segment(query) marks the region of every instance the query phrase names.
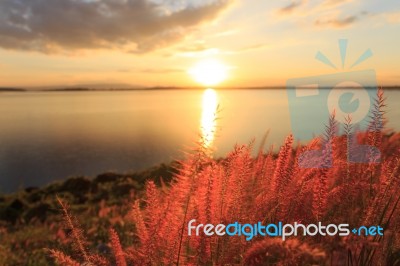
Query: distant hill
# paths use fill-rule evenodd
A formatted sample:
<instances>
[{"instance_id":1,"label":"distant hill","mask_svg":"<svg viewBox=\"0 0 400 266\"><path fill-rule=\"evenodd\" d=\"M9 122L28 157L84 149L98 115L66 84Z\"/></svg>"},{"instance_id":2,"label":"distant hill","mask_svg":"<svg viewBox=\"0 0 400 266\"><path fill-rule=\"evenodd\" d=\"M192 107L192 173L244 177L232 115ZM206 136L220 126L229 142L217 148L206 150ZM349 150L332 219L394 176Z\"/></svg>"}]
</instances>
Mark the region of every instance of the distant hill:
<instances>
[{"instance_id":1,"label":"distant hill","mask_svg":"<svg viewBox=\"0 0 400 266\"><path fill-rule=\"evenodd\" d=\"M94 84L88 83L86 84L62 85L42 86L38 86L29 88L29 89L37 91L77 91L98 90L103 90L124 89L129 89L142 88L142 86L138 86L130 84L120 83L108 83L100 84L92 83Z\"/></svg>"},{"instance_id":2,"label":"distant hill","mask_svg":"<svg viewBox=\"0 0 400 266\"><path fill-rule=\"evenodd\" d=\"M25 89L19 88L5 87L0 87L0 92L23 92L27 90Z\"/></svg>"}]
</instances>

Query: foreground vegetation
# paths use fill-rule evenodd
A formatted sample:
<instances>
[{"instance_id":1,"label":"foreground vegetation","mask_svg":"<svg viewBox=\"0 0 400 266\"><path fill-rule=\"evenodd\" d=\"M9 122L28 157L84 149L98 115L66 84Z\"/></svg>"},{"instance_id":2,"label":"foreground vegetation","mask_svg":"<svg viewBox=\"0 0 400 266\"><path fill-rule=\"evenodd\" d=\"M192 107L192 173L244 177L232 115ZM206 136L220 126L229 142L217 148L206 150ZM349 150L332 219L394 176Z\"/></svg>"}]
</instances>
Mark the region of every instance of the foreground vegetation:
<instances>
[{"instance_id":1,"label":"foreground vegetation","mask_svg":"<svg viewBox=\"0 0 400 266\"><path fill-rule=\"evenodd\" d=\"M145 182L152 180L158 185L162 182L169 182L176 168L176 162L169 165L161 165L145 171L125 174L105 173L94 178L82 177L73 177L61 182L54 183L43 188L28 188L13 194L0 196L0 265L54 265L45 248L56 248L68 252L73 252L67 247L71 240L68 236L70 230L64 227L60 206L57 200L58 196L68 202L73 213L80 221L90 241L89 246L92 250L107 251L108 235L108 228L112 226L129 232L132 227L123 220L131 208L131 202L142 196ZM135 241L130 233L125 239L129 241Z\"/></svg>"},{"instance_id":2,"label":"foreground vegetation","mask_svg":"<svg viewBox=\"0 0 400 266\"><path fill-rule=\"evenodd\" d=\"M296 162L300 152L318 147L316 141L305 147L293 147L293 138L289 136L278 154L271 152L258 154L255 158L251 156L252 145L238 146L224 159L214 161L201 149L189 156L187 160L168 166L163 165L142 173L121 175L110 173L100 175L93 179L78 177L50 185L42 189L30 188L13 195L1 196L0 201L0 265L51 265L55 262L60 265L77 265L85 261L95 265L171 265L175 264L218 265L232 264L261 265L303 265L395 265L400 263L400 210L399 206L400 176L400 133L376 135L382 154L382 164L354 164L347 162L345 136L335 138L333 148L334 159L332 168L322 169L300 169ZM228 223L238 221L244 223L300 222L304 224L320 222L326 223L349 223L351 227L366 225L382 225L385 230L384 237L291 237L285 242L275 238L257 237L247 242L244 237L187 237L187 222L194 218L199 223ZM359 133L359 141L369 142L368 134Z\"/></svg>"},{"instance_id":3,"label":"foreground vegetation","mask_svg":"<svg viewBox=\"0 0 400 266\"><path fill-rule=\"evenodd\" d=\"M278 154L261 152L255 159L251 155L252 146L238 146L224 159L216 161L210 158L200 149L179 165L179 170L169 185L158 186L151 180L147 182L144 195L136 200L127 199L126 203L130 208L130 212L120 214L118 223L111 223L112 219L99 221L88 230L81 227L71 214L74 210L69 211L63 200L59 200L69 229L72 252L61 252L51 248L50 253L59 265L78 265L83 262L93 265L307 265L398 265L400 257L400 178L400 134L377 135L370 139L367 133L360 133L358 137L361 142L375 141L382 149L382 163L356 164L347 162L345 136L334 138L333 143L334 162L331 168L301 169L296 162L300 152L318 147L315 141L306 147L293 148L293 137L289 136ZM315 223L349 223L351 228L366 225L381 225L384 229L384 236L365 237L352 235L345 237L291 237L283 243L280 239L258 236L247 242L244 236L187 236L187 222L195 218L198 223L227 224L237 221L241 223L275 223L279 221L286 223L300 222L304 224ZM108 237L107 251L103 253L91 247L93 240L85 235L94 231Z\"/></svg>"}]
</instances>

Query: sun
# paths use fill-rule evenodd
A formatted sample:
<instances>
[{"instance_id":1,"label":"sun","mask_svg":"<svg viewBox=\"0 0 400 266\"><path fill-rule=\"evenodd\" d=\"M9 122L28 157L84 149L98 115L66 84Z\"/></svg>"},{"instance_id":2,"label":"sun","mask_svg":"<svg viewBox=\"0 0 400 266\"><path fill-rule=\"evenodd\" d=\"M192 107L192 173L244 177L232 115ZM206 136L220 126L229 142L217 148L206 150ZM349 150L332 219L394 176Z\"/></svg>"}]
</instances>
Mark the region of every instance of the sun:
<instances>
[{"instance_id":1,"label":"sun","mask_svg":"<svg viewBox=\"0 0 400 266\"><path fill-rule=\"evenodd\" d=\"M228 74L228 67L218 60L214 59L206 59L199 62L189 70L189 74L193 77L195 81L202 84L206 86L212 86L216 85L220 83L226 79Z\"/></svg>"}]
</instances>

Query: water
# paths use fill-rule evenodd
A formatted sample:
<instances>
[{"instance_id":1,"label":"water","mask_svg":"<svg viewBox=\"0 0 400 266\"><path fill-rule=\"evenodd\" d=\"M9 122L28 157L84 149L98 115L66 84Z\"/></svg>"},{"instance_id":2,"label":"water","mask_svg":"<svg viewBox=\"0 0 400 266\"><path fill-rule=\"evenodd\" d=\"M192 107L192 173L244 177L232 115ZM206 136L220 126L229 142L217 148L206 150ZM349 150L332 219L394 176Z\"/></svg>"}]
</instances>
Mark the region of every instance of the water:
<instances>
[{"instance_id":1,"label":"water","mask_svg":"<svg viewBox=\"0 0 400 266\"><path fill-rule=\"evenodd\" d=\"M215 105L213 99L202 99L206 92L199 90L154 90L152 91L93 91L71 92L4 92L0 94L0 192L10 192L29 186L39 186L71 176L80 175L92 176L107 171L124 172L143 169L160 163L182 158L183 151L188 150L199 138L200 134L214 131L203 127L217 127L217 134L211 138L212 146L216 147L215 156L222 156L229 152L236 143L245 144L255 138L257 147L265 133L270 130L267 145L279 146L290 131L290 125L287 98L285 90L229 90L217 91L216 95L220 108L216 122L212 122L208 108ZM400 99L400 91L391 91L387 93L389 110L389 127L400 130L400 110L396 104Z\"/></svg>"}]
</instances>

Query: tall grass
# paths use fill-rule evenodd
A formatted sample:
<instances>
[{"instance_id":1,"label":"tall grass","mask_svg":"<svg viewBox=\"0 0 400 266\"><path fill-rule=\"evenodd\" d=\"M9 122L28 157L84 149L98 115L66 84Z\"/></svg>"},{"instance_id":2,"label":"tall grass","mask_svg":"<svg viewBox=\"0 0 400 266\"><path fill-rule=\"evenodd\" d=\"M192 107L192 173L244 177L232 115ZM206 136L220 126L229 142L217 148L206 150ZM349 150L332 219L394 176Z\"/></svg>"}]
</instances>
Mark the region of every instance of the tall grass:
<instances>
[{"instance_id":1,"label":"tall grass","mask_svg":"<svg viewBox=\"0 0 400 266\"><path fill-rule=\"evenodd\" d=\"M370 128L365 132L352 133L350 116L343 135L338 135L333 115L329 121L325 137L311 142L306 146L293 146L293 136L287 137L278 154L271 152L259 152L256 158L252 156L253 144L237 146L222 160L213 160L201 145L180 164L179 171L170 184L161 188L149 180L143 198L132 203L131 221L139 241L129 246L121 246L117 233L110 228L110 243L114 256L91 254L84 246L81 232L72 219L65 205L61 202L67 223L77 246L76 253L69 256L51 249L50 255L61 265L77 265L76 260L92 265L232 265L395 265L400 263L400 134L384 131L378 121L382 120L384 103L382 94L378 94ZM384 229L384 236L364 237L350 235L346 237L291 237L286 241L274 238L258 236L247 242L244 236L188 236L187 225L192 218L199 224L256 223L260 221L271 224L280 221L287 223L349 223L351 228L366 225L381 225ZM377 146L381 152L380 162L371 159L371 163L349 163L347 149L351 133L357 142ZM332 153L331 162L319 162L331 164L331 168L300 168L298 162L304 152L318 149ZM376 158L376 154L369 152L370 158Z\"/></svg>"}]
</instances>

